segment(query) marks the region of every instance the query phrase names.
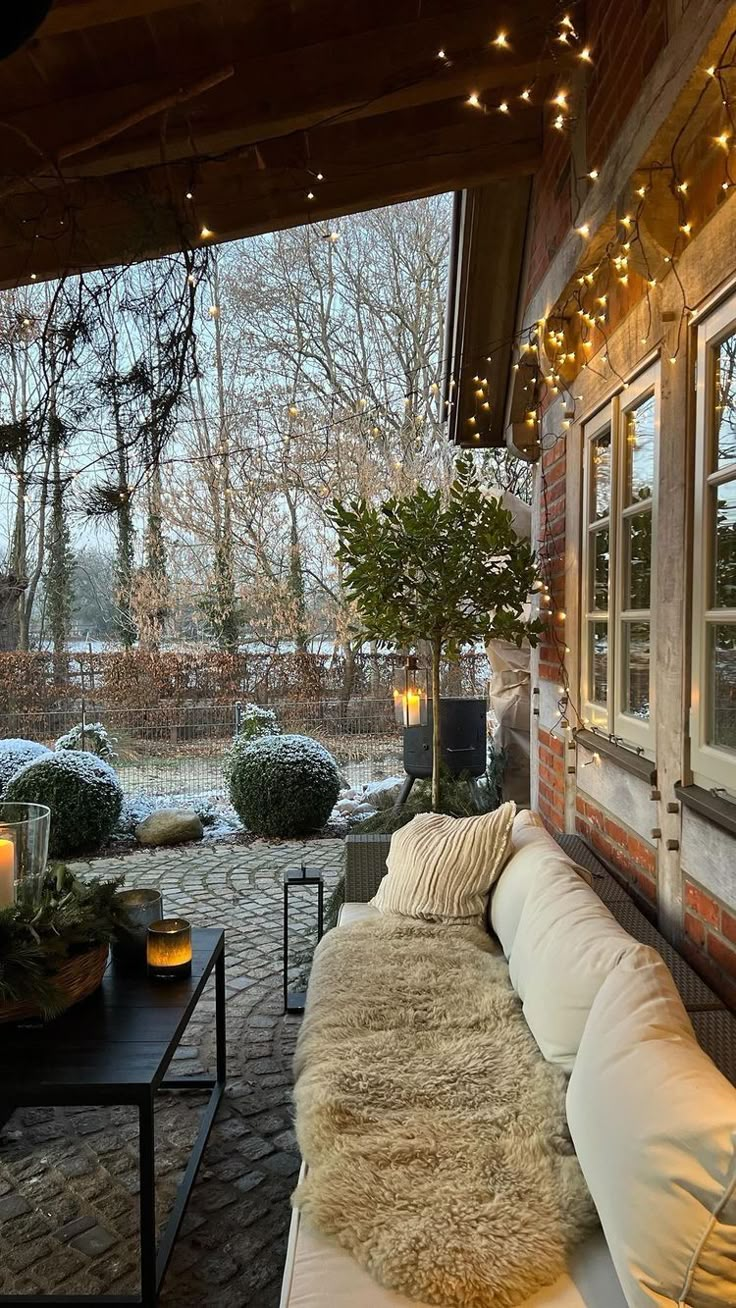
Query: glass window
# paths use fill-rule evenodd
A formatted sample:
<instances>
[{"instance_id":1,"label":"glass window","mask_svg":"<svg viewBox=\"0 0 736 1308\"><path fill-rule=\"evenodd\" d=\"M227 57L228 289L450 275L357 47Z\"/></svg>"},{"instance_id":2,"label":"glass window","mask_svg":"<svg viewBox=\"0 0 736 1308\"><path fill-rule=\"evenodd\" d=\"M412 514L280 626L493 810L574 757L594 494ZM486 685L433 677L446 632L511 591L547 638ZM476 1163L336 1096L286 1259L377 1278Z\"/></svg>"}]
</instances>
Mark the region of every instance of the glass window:
<instances>
[{"instance_id":1,"label":"glass window","mask_svg":"<svg viewBox=\"0 0 736 1308\"><path fill-rule=\"evenodd\" d=\"M651 499L653 493L655 440L655 397L651 395L635 408L628 411L626 415L626 466L625 503L630 505L638 501Z\"/></svg>"},{"instance_id":2,"label":"glass window","mask_svg":"<svg viewBox=\"0 0 736 1308\"><path fill-rule=\"evenodd\" d=\"M716 348L714 373L715 385L714 404L715 468L718 470L736 461L736 333L732 333Z\"/></svg>"},{"instance_id":3,"label":"glass window","mask_svg":"<svg viewBox=\"0 0 736 1308\"><path fill-rule=\"evenodd\" d=\"M582 651L583 701L594 726L610 731L634 747L652 748L651 718L652 596L654 560L654 515L658 425L657 370L652 368L627 386L626 393L616 397L584 436L587 515L584 530L586 592L583 598L585 633Z\"/></svg>"},{"instance_id":4,"label":"glass window","mask_svg":"<svg viewBox=\"0 0 736 1308\"><path fill-rule=\"evenodd\" d=\"M607 517L610 509L611 479L611 434L610 429L595 438L592 443L591 458L591 478L593 513L594 520Z\"/></svg>"},{"instance_id":5,"label":"glass window","mask_svg":"<svg viewBox=\"0 0 736 1308\"><path fill-rule=\"evenodd\" d=\"M736 796L736 296L720 305L698 327L695 491L693 547L693 610L691 744L691 764L695 782L709 788L719 787Z\"/></svg>"}]
</instances>

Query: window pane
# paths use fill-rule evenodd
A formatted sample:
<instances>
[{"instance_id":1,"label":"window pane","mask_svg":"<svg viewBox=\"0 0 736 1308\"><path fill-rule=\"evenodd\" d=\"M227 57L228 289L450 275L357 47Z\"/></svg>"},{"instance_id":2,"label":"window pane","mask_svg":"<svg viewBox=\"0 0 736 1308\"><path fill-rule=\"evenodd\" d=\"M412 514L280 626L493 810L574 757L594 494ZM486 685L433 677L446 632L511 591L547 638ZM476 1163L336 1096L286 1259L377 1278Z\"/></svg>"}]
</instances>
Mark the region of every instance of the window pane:
<instances>
[{"instance_id":1,"label":"window pane","mask_svg":"<svg viewBox=\"0 0 736 1308\"><path fill-rule=\"evenodd\" d=\"M611 433L609 428L591 441L591 509L593 520L608 516L610 509L611 471Z\"/></svg>"},{"instance_id":2,"label":"window pane","mask_svg":"<svg viewBox=\"0 0 736 1308\"><path fill-rule=\"evenodd\" d=\"M609 529L605 527L593 532L591 536L592 578L592 602L591 607L595 610L608 610L609 560Z\"/></svg>"},{"instance_id":3,"label":"window pane","mask_svg":"<svg viewBox=\"0 0 736 1308\"><path fill-rule=\"evenodd\" d=\"M710 728L709 743L717 747L736 750L736 625L718 624L711 628L711 646L710 661L711 665Z\"/></svg>"},{"instance_id":4,"label":"window pane","mask_svg":"<svg viewBox=\"0 0 736 1308\"><path fill-rule=\"evenodd\" d=\"M716 535L714 551L714 593L713 606L719 608L736 608L736 481L713 488L715 498L716 516Z\"/></svg>"},{"instance_id":5,"label":"window pane","mask_svg":"<svg viewBox=\"0 0 736 1308\"><path fill-rule=\"evenodd\" d=\"M592 702L605 706L607 702L608 692L608 623L604 621L598 621L590 625L590 638L591 642L590 655L591 679L590 693Z\"/></svg>"},{"instance_id":6,"label":"window pane","mask_svg":"<svg viewBox=\"0 0 736 1308\"><path fill-rule=\"evenodd\" d=\"M731 462L736 461L736 332L726 339L716 350L715 383L715 417L714 426L715 448L715 467L720 468Z\"/></svg>"},{"instance_id":7,"label":"window pane","mask_svg":"<svg viewBox=\"0 0 736 1308\"><path fill-rule=\"evenodd\" d=\"M624 711L642 720L649 720L650 712L649 698L650 680L650 628L648 622L624 622L622 631L623 639L624 693Z\"/></svg>"},{"instance_id":8,"label":"window pane","mask_svg":"<svg viewBox=\"0 0 736 1308\"><path fill-rule=\"evenodd\" d=\"M653 495L655 435L655 399L652 395L626 414L626 462L627 466L626 485L626 505L639 501L648 499Z\"/></svg>"},{"instance_id":9,"label":"window pane","mask_svg":"<svg viewBox=\"0 0 736 1308\"><path fill-rule=\"evenodd\" d=\"M650 510L631 515L623 519L623 548L624 552L623 605L625 609L646 609L650 608L651 582L652 518Z\"/></svg>"}]
</instances>

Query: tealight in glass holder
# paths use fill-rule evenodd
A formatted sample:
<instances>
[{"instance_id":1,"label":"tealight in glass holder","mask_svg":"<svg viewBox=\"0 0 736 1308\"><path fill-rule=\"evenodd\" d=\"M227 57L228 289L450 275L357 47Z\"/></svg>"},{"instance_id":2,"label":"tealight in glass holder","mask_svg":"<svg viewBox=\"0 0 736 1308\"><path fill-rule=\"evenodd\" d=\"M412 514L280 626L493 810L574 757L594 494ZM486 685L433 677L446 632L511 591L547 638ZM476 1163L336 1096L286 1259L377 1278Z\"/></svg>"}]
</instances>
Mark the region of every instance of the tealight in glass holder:
<instances>
[{"instance_id":1,"label":"tealight in glass holder","mask_svg":"<svg viewBox=\"0 0 736 1308\"><path fill-rule=\"evenodd\" d=\"M155 979L164 980L178 979L191 974L192 952L191 925L187 920L180 918L169 918L150 923L147 930L147 963L149 976Z\"/></svg>"}]
</instances>

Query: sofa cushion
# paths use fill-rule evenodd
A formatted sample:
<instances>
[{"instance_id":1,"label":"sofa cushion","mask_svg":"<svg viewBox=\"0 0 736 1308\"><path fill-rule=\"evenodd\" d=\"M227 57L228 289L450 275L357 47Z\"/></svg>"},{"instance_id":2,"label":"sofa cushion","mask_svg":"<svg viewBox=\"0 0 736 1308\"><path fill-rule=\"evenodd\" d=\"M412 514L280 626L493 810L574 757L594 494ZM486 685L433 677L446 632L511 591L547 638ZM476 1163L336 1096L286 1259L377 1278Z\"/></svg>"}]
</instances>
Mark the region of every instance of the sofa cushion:
<instances>
[{"instance_id":1,"label":"sofa cushion","mask_svg":"<svg viewBox=\"0 0 736 1308\"><path fill-rule=\"evenodd\" d=\"M436 922L482 923L489 889L502 869L509 850L515 805L510 801L491 813L463 818L455 818L436 813L421 813L393 835L387 859L387 872L372 902L382 913L401 915Z\"/></svg>"},{"instance_id":2,"label":"sofa cushion","mask_svg":"<svg viewBox=\"0 0 736 1308\"><path fill-rule=\"evenodd\" d=\"M526 897L509 957L510 979L523 1004L524 1016L545 1058L571 1071L594 999L607 976L625 956L643 949L617 922L589 885L580 878L573 867L560 862L554 867L549 863L544 866L544 875L533 882L534 893Z\"/></svg>"},{"instance_id":3,"label":"sofa cushion","mask_svg":"<svg viewBox=\"0 0 736 1308\"><path fill-rule=\"evenodd\" d=\"M361 921L379 916L378 910L371 903L357 902L348 902L341 905L338 915L337 924L341 926L350 926Z\"/></svg>"},{"instance_id":4,"label":"sofa cushion","mask_svg":"<svg viewBox=\"0 0 736 1308\"><path fill-rule=\"evenodd\" d=\"M617 1272L631 1308L713 1308L736 1303L736 1092L698 1045L668 969L653 949L625 958L604 982L593 1005L568 1088L568 1120L576 1150L599 1214Z\"/></svg>"},{"instance_id":5,"label":"sofa cushion","mask_svg":"<svg viewBox=\"0 0 736 1308\"><path fill-rule=\"evenodd\" d=\"M516 814L512 829L512 853L492 891L489 903L489 926L501 943L505 956L509 958L525 903L537 881L552 875L559 868L570 868L590 884L589 874L573 862L543 825L538 815L527 809Z\"/></svg>"},{"instance_id":6,"label":"sofa cushion","mask_svg":"<svg viewBox=\"0 0 736 1308\"><path fill-rule=\"evenodd\" d=\"M312 1230L296 1208L292 1216L280 1304L280 1308L428 1308L423 1304L381 1286L343 1249ZM568 1271L554 1283L522 1301L518 1308L627 1308L602 1232L598 1232L577 1248L571 1256Z\"/></svg>"}]
</instances>

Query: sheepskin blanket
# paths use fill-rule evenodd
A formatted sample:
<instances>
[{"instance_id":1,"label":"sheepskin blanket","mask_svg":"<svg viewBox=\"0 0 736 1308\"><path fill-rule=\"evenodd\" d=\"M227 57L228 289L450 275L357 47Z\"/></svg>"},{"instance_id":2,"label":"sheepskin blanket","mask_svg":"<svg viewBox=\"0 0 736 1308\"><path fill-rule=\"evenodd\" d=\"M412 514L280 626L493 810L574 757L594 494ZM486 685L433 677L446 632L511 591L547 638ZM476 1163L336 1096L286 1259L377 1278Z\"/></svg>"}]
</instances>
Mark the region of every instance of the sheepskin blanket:
<instances>
[{"instance_id":1,"label":"sheepskin blanket","mask_svg":"<svg viewBox=\"0 0 736 1308\"><path fill-rule=\"evenodd\" d=\"M386 918L331 930L316 951L305 1016L296 1051L296 1131L308 1172L292 1199L315 1230L339 1243L381 1284L408 1297L451 1308L512 1308L563 1273L569 1250L596 1226L596 1214L568 1136L565 1115L565 1074L542 1059L509 981L507 965L489 938L477 928L407 923L406 919Z\"/></svg>"}]
</instances>

